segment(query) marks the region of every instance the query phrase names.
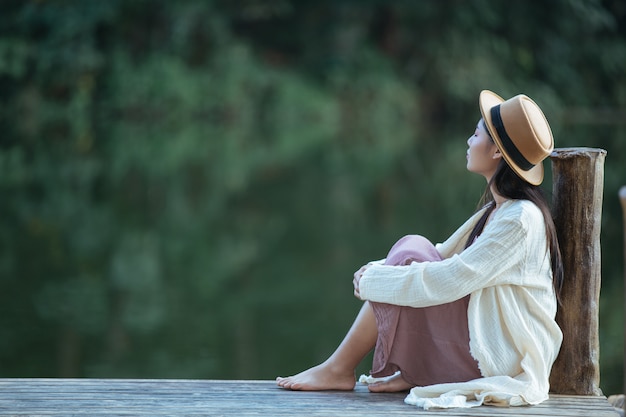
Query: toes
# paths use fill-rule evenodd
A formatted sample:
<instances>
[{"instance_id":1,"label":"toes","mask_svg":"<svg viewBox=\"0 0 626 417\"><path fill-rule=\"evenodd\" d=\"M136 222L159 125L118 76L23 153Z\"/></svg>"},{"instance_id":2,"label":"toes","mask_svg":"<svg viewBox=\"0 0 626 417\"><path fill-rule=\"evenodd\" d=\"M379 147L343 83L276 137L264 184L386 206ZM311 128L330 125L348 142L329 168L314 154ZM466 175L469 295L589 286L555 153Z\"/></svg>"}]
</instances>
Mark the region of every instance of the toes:
<instances>
[{"instance_id":1,"label":"toes","mask_svg":"<svg viewBox=\"0 0 626 417\"><path fill-rule=\"evenodd\" d=\"M277 379L277 382L278 386L279 386L286 389L293 389L294 383L292 379L290 378L285 378L279 377L279 379Z\"/></svg>"},{"instance_id":2,"label":"toes","mask_svg":"<svg viewBox=\"0 0 626 417\"><path fill-rule=\"evenodd\" d=\"M367 384L369 385L367 387L370 392L382 392L382 389L385 387L382 387L380 383L375 383L371 384Z\"/></svg>"},{"instance_id":3,"label":"toes","mask_svg":"<svg viewBox=\"0 0 626 417\"><path fill-rule=\"evenodd\" d=\"M374 392L380 393L387 392L402 392L410 390L413 386L407 382L403 379L397 379L395 378L388 381L374 383L368 385L369 391Z\"/></svg>"}]
</instances>

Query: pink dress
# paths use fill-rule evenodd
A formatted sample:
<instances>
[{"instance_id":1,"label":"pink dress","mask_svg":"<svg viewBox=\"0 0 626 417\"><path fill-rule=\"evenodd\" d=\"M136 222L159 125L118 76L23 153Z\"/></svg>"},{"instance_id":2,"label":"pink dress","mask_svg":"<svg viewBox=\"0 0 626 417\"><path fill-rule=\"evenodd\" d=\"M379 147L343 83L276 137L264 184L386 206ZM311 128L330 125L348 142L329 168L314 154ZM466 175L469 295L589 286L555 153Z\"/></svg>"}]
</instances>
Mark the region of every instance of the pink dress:
<instances>
[{"instance_id":1,"label":"pink dress","mask_svg":"<svg viewBox=\"0 0 626 417\"><path fill-rule=\"evenodd\" d=\"M370 302L376 318L378 330L378 337L374 354L371 375L375 377L383 377L388 376L399 370L406 381L416 386L421 386L452 382L463 382L482 377L476 361L470 354L467 309L470 295L450 303L422 308L415 308ZM407 265L413 262L440 261L441 257L431 242L419 235L408 235L399 240L391 249L384 264L391 265Z\"/></svg>"}]
</instances>

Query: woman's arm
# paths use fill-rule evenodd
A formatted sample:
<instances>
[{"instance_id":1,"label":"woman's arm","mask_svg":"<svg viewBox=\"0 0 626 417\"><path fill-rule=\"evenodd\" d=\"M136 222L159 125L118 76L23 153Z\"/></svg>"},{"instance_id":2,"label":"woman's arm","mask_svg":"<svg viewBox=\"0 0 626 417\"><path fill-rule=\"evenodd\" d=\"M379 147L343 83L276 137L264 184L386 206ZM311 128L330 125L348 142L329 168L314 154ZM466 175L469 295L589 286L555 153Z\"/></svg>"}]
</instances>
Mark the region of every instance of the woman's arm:
<instances>
[{"instance_id":1,"label":"woman's arm","mask_svg":"<svg viewBox=\"0 0 626 417\"><path fill-rule=\"evenodd\" d=\"M358 280L355 273L355 292L361 299L415 307L423 307L451 302L482 288L498 284L509 284L518 285L522 283L526 255L529 245L546 245L542 221L536 223L537 218L523 220L524 211L513 210L505 215L496 217L474 244L461 253L439 262L415 263L405 266L372 265L360 272ZM532 228L542 228L529 233L527 224L533 224Z\"/></svg>"}]
</instances>

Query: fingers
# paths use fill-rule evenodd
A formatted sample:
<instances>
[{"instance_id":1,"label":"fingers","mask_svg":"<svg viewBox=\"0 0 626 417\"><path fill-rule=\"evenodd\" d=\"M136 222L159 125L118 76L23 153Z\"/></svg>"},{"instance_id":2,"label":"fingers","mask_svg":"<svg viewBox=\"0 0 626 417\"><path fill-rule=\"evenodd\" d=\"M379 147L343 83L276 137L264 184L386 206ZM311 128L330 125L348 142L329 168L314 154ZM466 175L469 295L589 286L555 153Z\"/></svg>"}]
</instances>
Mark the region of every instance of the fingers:
<instances>
[{"instance_id":1,"label":"fingers","mask_svg":"<svg viewBox=\"0 0 626 417\"><path fill-rule=\"evenodd\" d=\"M364 266L354 273L353 283L354 289L354 294L356 298L361 299L359 287L360 281L362 277L363 274L367 268L367 266Z\"/></svg>"}]
</instances>

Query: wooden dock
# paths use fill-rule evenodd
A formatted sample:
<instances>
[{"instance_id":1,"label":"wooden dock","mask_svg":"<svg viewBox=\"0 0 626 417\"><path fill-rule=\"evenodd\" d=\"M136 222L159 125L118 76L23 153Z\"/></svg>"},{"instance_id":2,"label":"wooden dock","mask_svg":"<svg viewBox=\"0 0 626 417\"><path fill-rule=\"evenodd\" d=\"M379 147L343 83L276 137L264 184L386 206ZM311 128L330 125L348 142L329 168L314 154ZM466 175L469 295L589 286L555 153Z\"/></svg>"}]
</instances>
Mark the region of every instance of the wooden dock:
<instances>
[{"instance_id":1,"label":"wooden dock","mask_svg":"<svg viewBox=\"0 0 626 417\"><path fill-rule=\"evenodd\" d=\"M334 417L379 416L556 416L615 417L616 413L604 397L563 396L556 395L540 405L529 407L501 408L486 406L468 409L454 409L425 411L403 403L404 394L371 394L364 385L358 385L353 392L294 392L277 388L273 381L176 380L64 379L0 379L0 416L165 416L199 416L224 417L269 416L330 416Z\"/></svg>"}]
</instances>

